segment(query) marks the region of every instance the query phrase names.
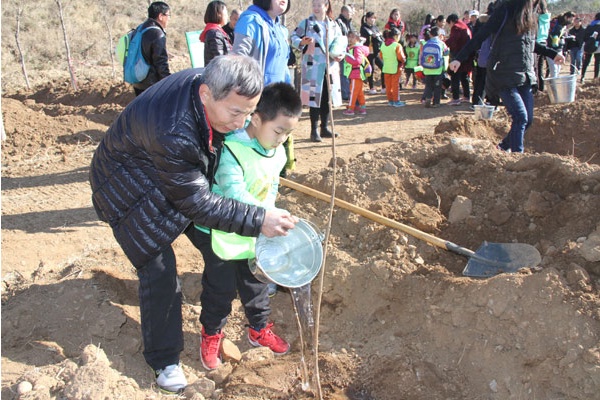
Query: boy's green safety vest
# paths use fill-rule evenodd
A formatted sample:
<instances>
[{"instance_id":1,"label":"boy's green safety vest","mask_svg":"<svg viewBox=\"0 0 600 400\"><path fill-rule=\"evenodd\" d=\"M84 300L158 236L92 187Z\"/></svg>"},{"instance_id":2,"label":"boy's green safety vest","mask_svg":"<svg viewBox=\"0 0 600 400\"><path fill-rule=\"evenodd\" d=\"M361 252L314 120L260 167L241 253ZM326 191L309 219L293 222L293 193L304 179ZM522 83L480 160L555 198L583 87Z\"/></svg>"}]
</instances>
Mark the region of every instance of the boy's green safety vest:
<instances>
[{"instance_id":1,"label":"boy's green safety vest","mask_svg":"<svg viewBox=\"0 0 600 400\"><path fill-rule=\"evenodd\" d=\"M263 201L278 183L281 170L286 162L286 154L282 146L278 147L272 156L267 156L240 142L231 141L224 144L230 150L242 168L247 191L259 201ZM233 233L229 233L218 230L212 228L211 233L212 248L216 255L225 260L236 260L253 258L255 254L255 248L256 238L243 236Z\"/></svg>"}]
</instances>

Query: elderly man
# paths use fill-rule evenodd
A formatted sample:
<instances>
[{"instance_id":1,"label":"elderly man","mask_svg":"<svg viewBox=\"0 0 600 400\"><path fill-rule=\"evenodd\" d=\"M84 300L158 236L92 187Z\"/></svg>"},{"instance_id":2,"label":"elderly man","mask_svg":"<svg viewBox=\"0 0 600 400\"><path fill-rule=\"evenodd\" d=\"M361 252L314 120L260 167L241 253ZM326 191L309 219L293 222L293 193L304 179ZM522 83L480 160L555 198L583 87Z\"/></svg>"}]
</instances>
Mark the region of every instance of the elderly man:
<instances>
[{"instance_id":1,"label":"elderly man","mask_svg":"<svg viewBox=\"0 0 600 400\"><path fill-rule=\"evenodd\" d=\"M164 391L180 392L188 385L180 365L180 353L183 348L182 317L181 308L182 296L172 243L183 232L196 247L193 223L246 236L258 236L259 232L269 237L286 235L298 219L281 210L267 210L213 194L211 188L225 133L242 127L255 108L263 88L262 72L257 62L249 57L228 55L215 58L200 75L200 70L190 69L171 75L151 87L130 103L111 126L95 151L90 172L93 205L100 219L109 224L117 241L136 270L138 275L141 322L145 359L155 372L157 385Z\"/></svg>"},{"instance_id":2,"label":"elderly man","mask_svg":"<svg viewBox=\"0 0 600 400\"><path fill-rule=\"evenodd\" d=\"M223 30L226 32L229 37L231 44L235 43L234 42L234 29L236 25L240 15L242 11L239 9L233 9L230 13L229 18L229 22L223 26Z\"/></svg>"}]
</instances>

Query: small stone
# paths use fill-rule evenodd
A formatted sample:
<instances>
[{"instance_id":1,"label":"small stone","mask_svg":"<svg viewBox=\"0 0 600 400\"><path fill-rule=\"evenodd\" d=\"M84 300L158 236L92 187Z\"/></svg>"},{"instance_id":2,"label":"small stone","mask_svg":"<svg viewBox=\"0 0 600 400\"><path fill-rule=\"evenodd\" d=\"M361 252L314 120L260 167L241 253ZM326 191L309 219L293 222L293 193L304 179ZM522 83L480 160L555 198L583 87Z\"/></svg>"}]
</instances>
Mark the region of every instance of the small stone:
<instances>
[{"instance_id":1,"label":"small stone","mask_svg":"<svg viewBox=\"0 0 600 400\"><path fill-rule=\"evenodd\" d=\"M383 170L385 173L392 174L394 175L398 173L398 169L392 162L388 161L388 163L387 161L383 167Z\"/></svg>"},{"instance_id":2,"label":"small stone","mask_svg":"<svg viewBox=\"0 0 600 400\"><path fill-rule=\"evenodd\" d=\"M29 392L33 390L33 384L27 381L21 381L17 386L16 390L18 395L22 395Z\"/></svg>"},{"instance_id":3,"label":"small stone","mask_svg":"<svg viewBox=\"0 0 600 400\"><path fill-rule=\"evenodd\" d=\"M472 210L472 202L469 198L462 196L457 196L454 200L449 213L448 221L451 223L455 223L464 220L471 214Z\"/></svg>"},{"instance_id":4,"label":"small stone","mask_svg":"<svg viewBox=\"0 0 600 400\"><path fill-rule=\"evenodd\" d=\"M495 379L489 383L490 390L495 393L499 392L498 391L497 383Z\"/></svg>"},{"instance_id":5,"label":"small stone","mask_svg":"<svg viewBox=\"0 0 600 400\"><path fill-rule=\"evenodd\" d=\"M215 391L216 386L214 381L204 377L202 377L186 387L186 392L191 393L198 393L202 394L206 398L211 398Z\"/></svg>"},{"instance_id":6,"label":"small stone","mask_svg":"<svg viewBox=\"0 0 600 400\"><path fill-rule=\"evenodd\" d=\"M240 351L238 347L230 340L226 338L224 338L221 343L221 351L224 361L228 361L237 363L241 360L242 356Z\"/></svg>"},{"instance_id":7,"label":"small stone","mask_svg":"<svg viewBox=\"0 0 600 400\"><path fill-rule=\"evenodd\" d=\"M274 357L274 353L267 347L256 347L249 350L243 353L242 358L243 362L261 361L272 360Z\"/></svg>"}]
</instances>

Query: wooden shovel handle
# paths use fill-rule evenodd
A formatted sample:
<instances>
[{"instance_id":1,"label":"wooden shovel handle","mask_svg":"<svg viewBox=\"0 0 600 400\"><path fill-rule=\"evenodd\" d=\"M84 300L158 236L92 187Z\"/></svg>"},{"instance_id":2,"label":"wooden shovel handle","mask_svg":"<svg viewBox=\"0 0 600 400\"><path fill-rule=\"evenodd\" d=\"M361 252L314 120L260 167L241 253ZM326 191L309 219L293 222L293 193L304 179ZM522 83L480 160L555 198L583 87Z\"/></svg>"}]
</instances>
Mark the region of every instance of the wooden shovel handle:
<instances>
[{"instance_id":1,"label":"wooden shovel handle","mask_svg":"<svg viewBox=\"0 0 600 400\"><path fill-rule=\"evenodd\" d=\"M414 228L398 222L383 216L340 199L334 197L334 205L347 210L371 220L392 228L397 229L419 239L423 240L430 244L446 250L455 251L457 246L452 243L439 238ZM284 178L280 178L280 183L287 187L324 201L331 201L331 196L308 187L302 185ZM471 251L465 248L470 255Z\"/></svg>"}]
</instances>

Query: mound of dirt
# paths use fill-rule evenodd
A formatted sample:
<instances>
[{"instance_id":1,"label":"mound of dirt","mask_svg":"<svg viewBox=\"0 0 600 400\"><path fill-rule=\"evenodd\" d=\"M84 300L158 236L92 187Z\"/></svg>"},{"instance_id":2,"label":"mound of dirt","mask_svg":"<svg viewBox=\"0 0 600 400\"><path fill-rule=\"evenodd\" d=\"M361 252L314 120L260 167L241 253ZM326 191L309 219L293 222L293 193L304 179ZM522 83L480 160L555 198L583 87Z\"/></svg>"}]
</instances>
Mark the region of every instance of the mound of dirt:
<instances>
[{"instance_id":1,"label":"mound of dirt","mask_svg":"<svg viewBox=\"0 0 600 400\"><path fill-rule=\"evenodd\" d=\"M319 371L324 399L512 399L523 398L592 399L600 389L600 181L598 119L598 84L581 87L576 103L555 105L536 99L536 120L526 136L526 154L505 154L494 147L508 129L509 119L501 108L490 121L475 121L469 112L425 109L419 104L420 91L402 92L409 105L400 110L386 106L385 96L370 97L368 118L360 120L339 120L343 128L334 175L330 154L319 146L299 138L297 152L301 166L291 179L327 194L335 184L335 197L475 251L483 241L533 244L542 255L541 265L483 280L461 276L467 259L392 228L337 207L331 221L319 322ZM105 130L132 97L131 93L108 82L95 82L81 92L69 93L67 88L55 84L33 94L14 93L2 98L4 121L8 138L2 145L2 397L9 399L160 399L142 355L136 275L105 224L99 223L91 206L87 174L90 158ZM241 361L229 360L218 371L206 372L199 361L198 346L202 259L183 237L174 244L185 302L183 308L185 347L181 360L190 385L182 396L189 399L308 399L316 396L301 389L301 341L290 297L282 291L272 301L275 330L292 343L292 350L281 358L250 346L245 337L243 308L237 300L224 332L242 353ZM329 204L283 187L278 205L327 231ZM436 128L415 136L413 131L433 117L441 119ZM308 132L308 120L303 118L299 132ZM318 298L318 284L313 284L313 298ZM391 121L383 132L385 117Z\"/></svg>"}]
</instances>

